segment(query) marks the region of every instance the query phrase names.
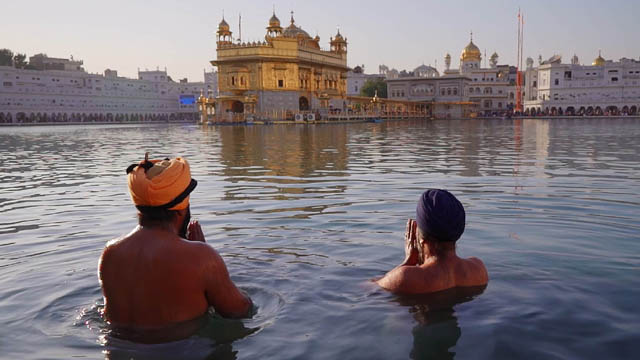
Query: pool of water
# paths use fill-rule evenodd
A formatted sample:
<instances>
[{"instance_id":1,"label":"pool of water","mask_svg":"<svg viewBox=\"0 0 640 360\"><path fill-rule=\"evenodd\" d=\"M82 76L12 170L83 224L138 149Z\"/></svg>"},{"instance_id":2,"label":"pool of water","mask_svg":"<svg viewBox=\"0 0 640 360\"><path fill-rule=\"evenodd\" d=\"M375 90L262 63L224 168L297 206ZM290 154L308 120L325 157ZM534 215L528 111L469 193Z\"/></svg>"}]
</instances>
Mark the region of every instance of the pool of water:
<instances>
[{"instance_id":1,"label":"pool of water","mask_svg":"<svg viewBox=\"0 0 640 360\"><path fill-rule=\"evenodd\" d=\"M0 128L0 357L27 359L55 358L332 359L512 359L630 359L640 338L640 119L559 119L537 120L391 121L378 124L202 127L180 125L88 126ZM252 319L230 321L206 314L202 329L185 340L155 345L137 344L113 338L99 314L102 301L96 273L97 261L105 242L134 228L137 216L127 194L125 167L142 159L146 150L155 158L180 155L189 159L199 186L192 195L192 215L201 222L208 242L221 253L235 282L250 294L259 308ZM400 297L381 290L369 281L402 262L404 225L408 217L414 217L416 200L423 190L434 187L450 189L462 202L467 210L467 228L457 247L461 256L478 256L487 266L491 280L485 289L461 289L420 297Z\"/></svg>"}]
</instances>

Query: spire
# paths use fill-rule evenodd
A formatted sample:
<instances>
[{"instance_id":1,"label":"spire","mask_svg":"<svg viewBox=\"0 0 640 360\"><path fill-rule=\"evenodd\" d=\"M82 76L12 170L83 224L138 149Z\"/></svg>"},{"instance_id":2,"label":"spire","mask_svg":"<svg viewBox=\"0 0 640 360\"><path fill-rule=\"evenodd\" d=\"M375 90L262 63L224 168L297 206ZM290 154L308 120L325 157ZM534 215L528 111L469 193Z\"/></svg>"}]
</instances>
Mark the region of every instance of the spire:
<instances>
[{"instance_id":1,"label":"spire","mask_svg":"<svg viewBox=\"0 0 640 360\"><path fill-rule=\"evenodd\" d=\"M295 20L294 22L294 18L293 16L294 12L292 9L291 14L291 24L294 24Z\"/></svg>"},{"instance_id":2,"label":"spire","mask_svg":"<svg viewBox=\"0 0 640 360\"><path fill-rule=\"evenodd\" d=\"M473 32L471 29L470 34L470 40L472 43L473 39Z\"/></svg>"}]
</instances>

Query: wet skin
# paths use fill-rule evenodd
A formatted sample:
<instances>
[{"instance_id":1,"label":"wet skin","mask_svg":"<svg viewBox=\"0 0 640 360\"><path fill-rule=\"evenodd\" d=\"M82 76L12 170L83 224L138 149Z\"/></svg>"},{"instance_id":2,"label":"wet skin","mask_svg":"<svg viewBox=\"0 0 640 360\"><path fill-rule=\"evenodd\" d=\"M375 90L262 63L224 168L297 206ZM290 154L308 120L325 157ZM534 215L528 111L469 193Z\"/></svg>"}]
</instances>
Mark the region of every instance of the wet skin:
<instances>
[{"instance_id":1,"label":"wet skin","mask_svg":"<svg viewBox=\"0 0 640 360\"><path fill-rule=\"evenodd\" d=\"M459 258L455 252L455 246L451 245L449 249L438 255L429 255L428 243L423 241L423 236L418 228L416 222L412 219L408 219L405 235L405 261L389 272L383 277L376 281L380 286L394 293L411 294L419 294L435 292L456 287L479 286L488 284L488 273L481 260L473 257L467 259Z\"/></svg>"},{"instance_id":2,"label":"wet skin","mask_svg":"<svg viewBox=\"0 0 640 360\"><path fill-rule=\"evenodd\" d=\"M189 239L185 240L177 236L184 214L173 223L163 228L148 228L139 226L127 235L109 242L103 251L99 264L99 276L105 301L104 313L107 320L117 326L143 328L159 328L199 317L205 313L210 305L216 312L225 317L241 317L247 315L251 308L251 300L234 285L230 278L223 259L211 246L206 243L200 225L194 221L189 224Z\"/></svg>"}]
</instances>

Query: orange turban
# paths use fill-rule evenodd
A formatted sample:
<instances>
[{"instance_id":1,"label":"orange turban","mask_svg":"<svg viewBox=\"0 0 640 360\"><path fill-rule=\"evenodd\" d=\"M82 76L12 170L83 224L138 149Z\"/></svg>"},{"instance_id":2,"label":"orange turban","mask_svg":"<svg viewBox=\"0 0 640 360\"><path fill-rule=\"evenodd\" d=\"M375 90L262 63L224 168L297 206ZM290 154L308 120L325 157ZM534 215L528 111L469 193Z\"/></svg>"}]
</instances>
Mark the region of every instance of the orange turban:
<instances>
[{"instance_id":1,"label":"orange turban","mask_svg":"<svg viewBox=\"0 0 640 360\"><path fill-rule=\"evenodd\" d=\"M190 167L186 159L179 157L174 159L156 160L149 160L146 154L145 159L138 164L133 164L127 169L128 179L128 185L132 201L141 212L157 210L181 210L187 208L189 204L189 195L197 185L197 181L191 178Z\"/></svg>"}]
</instances>

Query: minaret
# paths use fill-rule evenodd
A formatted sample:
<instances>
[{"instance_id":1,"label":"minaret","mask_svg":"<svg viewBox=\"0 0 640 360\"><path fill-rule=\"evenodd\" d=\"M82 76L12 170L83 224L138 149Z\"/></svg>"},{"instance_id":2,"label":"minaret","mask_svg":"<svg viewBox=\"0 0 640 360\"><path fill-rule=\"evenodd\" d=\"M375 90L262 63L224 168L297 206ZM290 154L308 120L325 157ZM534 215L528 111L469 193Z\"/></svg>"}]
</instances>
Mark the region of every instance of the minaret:
<instances>
[{"instance_id":1,"label":"minaret","mask_svg":"<svg viewBox=\"0 0 640 360\"><path fill-rule=\"evenodd\" d=\"M339 54L343 54L347 52L347 39L343 37L340 33L339 28L335 37L336 38L330 38L330 43L331 51Z\"/></svg>"},{"instance_id":2,"label":"minaret","mask_svg":"<svg viewBox=\"0 0 640 360\"><path fill-rule=\"evenodd\" d=\"M579 63L579 59L575 53L573 57L572 56L571 64L576 65L580 64Z\"/></svg>"},{"instance_id":3,"label":"minaret","mask_svg":"<svg viewBox=\"0 0 640 360\"><path fill-rule=\"evenodd\" d=\"M272 16L269 21L269 26L265 29L267 29L266 39L269 40L272 38L277 37L282 35L283 28L280 25L280 21L276 15L275 12L275 6L274 9Z\"/></svg>"},{"instance_id":4,"label":"minaret","mask_svg":"<svg viewBox=\"0 0 640 360\"><path fill-rule=\"evenodd\" d=\"M446 71L450 70L451 62L451 56L448 52L445 56L444 62L445 64L445 69Z\"/></svg>"},{"instance_id":5,"label":"minaret","mask_svg":"<svg viewBox=\"0 0 640 360\"><path fill-rule=\"evenodd\" d=\"M225 45L231 44L231 39L232 33L230 30L229 25L225 20L223 14L223 18L222 20L219 24L217 32L217 43L218 47Z\"/></svg>"}]
</instances>

